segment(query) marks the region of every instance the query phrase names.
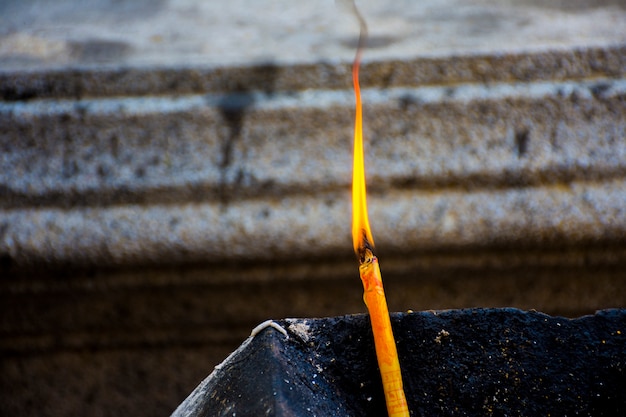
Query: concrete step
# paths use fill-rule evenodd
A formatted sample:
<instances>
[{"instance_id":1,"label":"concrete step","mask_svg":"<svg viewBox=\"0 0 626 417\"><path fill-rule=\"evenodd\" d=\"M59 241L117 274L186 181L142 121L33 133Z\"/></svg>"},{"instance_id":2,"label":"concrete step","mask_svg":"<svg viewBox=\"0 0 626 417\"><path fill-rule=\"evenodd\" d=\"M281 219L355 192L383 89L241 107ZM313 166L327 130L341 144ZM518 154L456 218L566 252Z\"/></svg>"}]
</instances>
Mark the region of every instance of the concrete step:
<instances>
[{"instance_id":1,"label":"concrete step","mask_svg":"<svg viewBox=\"0 0 626 417\"><path fill-rule=\"evenodd\" d=\"M194 95L31 100L24 102L6 102L1 106L3 159L0 180L3 185L2 220L4 260L13 268L36 263L92 265L147 264L164 260L171 262L200 261L209 257L226 261L284 259L309 256L312 250L320 257L350 249L349 240L352 96L349 90L264 91L252 88L249 92ZM626 144L623 140L626 81L605 77L593 79L381 88L367 88L364 93L367 146L366 164L371 191L371 215L381 251L396 252L490 245L574 244L618 239L626 233L624 181ZM609 67L598 70L606 75L613 70Z\"/></svg>"}]
</instances>

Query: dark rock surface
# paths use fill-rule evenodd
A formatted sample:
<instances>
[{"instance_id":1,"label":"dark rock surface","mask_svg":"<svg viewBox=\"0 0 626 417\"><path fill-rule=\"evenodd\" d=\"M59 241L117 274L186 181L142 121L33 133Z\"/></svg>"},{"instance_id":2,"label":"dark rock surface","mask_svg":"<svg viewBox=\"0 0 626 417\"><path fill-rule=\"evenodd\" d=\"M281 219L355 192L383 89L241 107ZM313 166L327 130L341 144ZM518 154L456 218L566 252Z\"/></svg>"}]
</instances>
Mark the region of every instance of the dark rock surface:
<instances>
[{"instance_id":1,"label":"dark rock surface","mask_svg":"<svg viewBox=\"0 0 626 417\"><path fill-rule=\"evenodd\" d=\"M624 416L626 411L626 309L601 310L592 316L570 319L514 309L466 309L456 310L393 314L392 318L411 416ZM318 319L288 319L275 322L288 331L288 338L271 327L248 339L228 358L179 406L172 416L241 416L252 415L285 416L289 415L378 416L385 415L384 399L377 369L373 343L367 314Z\"/></svg>"}]
</instances>

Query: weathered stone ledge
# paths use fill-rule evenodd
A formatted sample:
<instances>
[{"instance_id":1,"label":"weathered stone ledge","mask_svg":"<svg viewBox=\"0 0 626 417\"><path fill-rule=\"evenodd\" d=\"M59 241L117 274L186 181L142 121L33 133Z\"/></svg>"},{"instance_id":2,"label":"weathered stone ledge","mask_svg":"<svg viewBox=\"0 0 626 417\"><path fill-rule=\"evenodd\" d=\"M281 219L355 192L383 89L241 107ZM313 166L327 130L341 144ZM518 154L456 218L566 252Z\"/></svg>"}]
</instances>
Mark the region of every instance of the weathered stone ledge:
<instances>
[{"instance_id":1,"label":"weathered stone ledge","mask_svg":"<svg viewBox=\"0 0 626 417\"><path fill-rule=\"evenodd\" d=\"M269 261L331 256L349 247L349 232L337 233L345 227L350 207L347 197L336 200L315 195L276 200L242 201L225 207L219 204L187 204L180 206L127 206L92 209L22 209L3 212L5 256L10 257L13 268L40 263L81 266L197 262L213 259L223 261ZM479 192L436 192L390 191L370 199L370 207L379 246L385 253L466 248L496 245L502 247L540 245L618 243L626 233L625 212L626 182L620 179L608 182L586 183Z\"/></svg>"},{"instance_id":2,"label":"weathered stone ledge","mask_svg":"<svg viewBox=\"0 0 626 417\"><path fill-rule=\"evenodd\" d=\"M0 218L0 251L5 269L18 270L29 265L142 265L157 262L196 262L209 259L258 261L310 257L311 246L319 257L348 247L350 156L351 103L350 92L315 91L293 94L241 93L234 96L135 98L4 103L0 108L3 123ZM382 90L370 88L365 92L368 178L371 184L371 209L380 247L390 252L450 249L488 245L519 246L616 243L626 230L624 183L626 164L624 80L603 79L560 82L544 82Z\"/></svg>"},{"instance_id":3,"label":"weathered stone ledge","mask_svg":"<svg viewBox=\"0 0 626 417\"><path fill-rule=\"evenodd\" d=\"M153 67L129 67L121 68L117 65L107 66L36 70L0 70L0 99L7 101L23 101L37 99L81 99L97 97L202 94L225 94L259 89L268 92L288 92L312 89L345 89L349 87L350 64L344 62L288 65L268 63L233 67ZM544 51L451 55L446 57L393 60L388 59L364 63L361 73L363 86L389 88L422 85L452 85L465 83L555 81L583 79L623 77L626 72L626 46L618 44L599 47L582 47Z\"/></svg>"}]
</instances>

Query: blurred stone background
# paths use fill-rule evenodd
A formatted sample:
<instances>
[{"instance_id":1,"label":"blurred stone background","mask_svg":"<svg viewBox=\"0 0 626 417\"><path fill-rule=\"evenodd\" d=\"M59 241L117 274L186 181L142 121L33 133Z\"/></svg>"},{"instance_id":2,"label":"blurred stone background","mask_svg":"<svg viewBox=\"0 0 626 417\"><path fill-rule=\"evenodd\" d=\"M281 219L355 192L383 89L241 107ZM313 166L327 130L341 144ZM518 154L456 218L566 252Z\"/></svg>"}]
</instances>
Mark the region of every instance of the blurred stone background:
<instances>
[{"instance_id":1,"label":"blurred stone background","mask_svg":"<svg viewBox=\"0 0 626 417\"><path fill-rule=\"evenodd\" d=\"M336 2L148 0L4 0L0 10L0 414L18 416L121 415L169 415L205 375L245 338L254 325L269 318L330 316L366 311L350 238L350 196L353 107L350 70L358 30L352 17ZM574 317L626 303L626 0L482 0L370 1L358 2L369 23L371 35L362 70L370 217L392 311L509 306Z\"/></svg>"}]
</instances>

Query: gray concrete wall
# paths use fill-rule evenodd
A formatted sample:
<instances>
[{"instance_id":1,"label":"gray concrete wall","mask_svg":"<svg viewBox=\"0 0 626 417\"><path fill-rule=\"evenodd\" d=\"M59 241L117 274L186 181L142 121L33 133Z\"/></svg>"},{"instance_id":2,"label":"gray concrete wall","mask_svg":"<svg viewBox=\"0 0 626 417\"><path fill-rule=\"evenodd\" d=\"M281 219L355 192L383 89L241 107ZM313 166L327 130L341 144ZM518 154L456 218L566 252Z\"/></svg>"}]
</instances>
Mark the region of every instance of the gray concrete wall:
<instances>
[{"instance_id":1,"label":"gray concrete wall","mask_svg":"<svg viewBox=\"0 0 626 417\"><path fill-rule=\"evenodd\" d=\"M351 18L333 3L295 6L292 2L115 2L93 0L86 2L4 2L0 9L0 308L1 391L0 414L29 415L168 414L204 376L260 322L269 318L326 316L365 311L349 235L353 98L349 74L356 30ZM509 305L570 316L626 305L626 6L623 1L450 2L362 2L372 35L362 71L370 215L392 311Z\"/></svg>"},{"instance_id":2,"label":"gray concrete wall","mask_svg":"<svg viewBox=\"0 0 626 417\"><path fill-rule=\"evenodd\" d=\"M350 90L281 90L268 84L276 70L266 65L235 73L227 82L243 77L250 84L235 92L176 95L166 95L45 99L4 102L1 107L3 153L1 176L3 187L3 250L6 263L16 270L31 264L117 265L214 260L232 261L304 258L313 250L319 257L350 251L349 240L352 96ZM624 133L624 47L559 53L502 57L499 78L485 85L477 73L465 74L463 83L438 79L425 86L400 86L409 80L369 86L364 92L367 145L367 168L373 221L381 251L391 253L490 245L531 245L566 241L570 244L618 238L624 235L623 173L626 167ZM563 77L553 65L559 56L586 77ZM534 65L529 72L544 78L524 81L514 72L525 58ZM364 80L374 71L385 71L380 63L364 67ZM469 69L489 59L484 57L464 58ZM16 85L22 74L6 75L6 85ZM348 71L347 65L336 65L333 72L338 77ZM590 57L601 56L593 69L587 68ZM66 82L76 81L76 74L66 74Z\"/></svg>"}]
</instances>

